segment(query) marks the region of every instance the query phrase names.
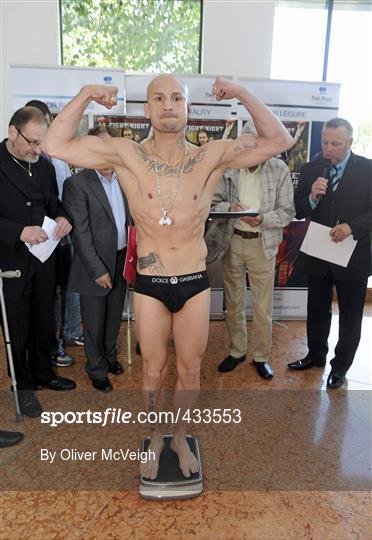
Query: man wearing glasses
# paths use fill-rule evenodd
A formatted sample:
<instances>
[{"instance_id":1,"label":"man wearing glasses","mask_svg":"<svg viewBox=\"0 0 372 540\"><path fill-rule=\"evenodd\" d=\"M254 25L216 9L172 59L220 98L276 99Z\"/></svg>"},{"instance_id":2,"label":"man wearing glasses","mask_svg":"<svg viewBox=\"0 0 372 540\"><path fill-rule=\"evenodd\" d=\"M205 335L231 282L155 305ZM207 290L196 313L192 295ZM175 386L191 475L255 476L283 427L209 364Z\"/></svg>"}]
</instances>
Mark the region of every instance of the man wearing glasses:
<instances>
[{"instance_id":1,"label":"man wearing glasses","mask_svg":"<svg viewBox=\"0 0 372 540\"><path fill-rule=\"evenodd\" d=\"M51 352L53 332L53 319L55 284L55 257L53 253L43 264L28 251L27 244L35 245L47 241L47 233L41 228L45 215L57 222L54 238L59 240L68 234L72 228L59 201L54 168L41 154L40 145L47 132L47 124L41 112L33 107L24 107L14 113L9 123L8 137L0 145L0 269L5 270L21 270L21 278L5 280L4 292L15 371L18 386L21 412L26 416L35 417L40 416L42 409L33 391L45 387L55 390L70 390L76 386L73 381L55 375L51 366Z\"/></svg>"}]
</instances>

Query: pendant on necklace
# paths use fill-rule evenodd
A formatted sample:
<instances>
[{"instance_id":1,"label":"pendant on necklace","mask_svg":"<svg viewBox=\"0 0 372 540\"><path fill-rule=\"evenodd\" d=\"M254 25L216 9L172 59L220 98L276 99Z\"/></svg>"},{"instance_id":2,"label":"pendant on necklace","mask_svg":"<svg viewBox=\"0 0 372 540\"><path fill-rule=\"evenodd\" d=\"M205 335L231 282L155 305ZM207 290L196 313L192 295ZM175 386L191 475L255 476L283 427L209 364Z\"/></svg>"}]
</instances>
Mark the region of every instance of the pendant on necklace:
<instances>
[{"instance_id":1,"label":"pendant on necklace","mask_svg":"<svg viewBox=\"0 0 372 540\"><path fill-rule=\"evenodd\" d=\"M169 226L173 223L167 211L163 211L163 215L161 217L159 221L159 224L162 226L166 225Z\"/></svg>"}]
</instances>

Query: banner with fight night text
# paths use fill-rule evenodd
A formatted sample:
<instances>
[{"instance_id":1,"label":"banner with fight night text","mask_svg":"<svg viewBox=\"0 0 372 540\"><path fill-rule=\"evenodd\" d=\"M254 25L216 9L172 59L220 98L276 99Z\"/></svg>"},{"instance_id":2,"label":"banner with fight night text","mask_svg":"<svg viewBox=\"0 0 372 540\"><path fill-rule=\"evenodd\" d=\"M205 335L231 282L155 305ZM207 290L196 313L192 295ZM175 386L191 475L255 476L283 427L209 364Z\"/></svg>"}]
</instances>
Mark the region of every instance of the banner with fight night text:
<instances>
[{"instance_id":1,"label":"banner with fight night text","mask_svg":"<svg viewBox=\"0 0 372 540\"><path fill-rule=\"evenodd\" d=\"M101 125L106 125L113 129L117 137L128 138L135 141L135 142L142 143L149 137L151 129L151 125L149 120L142 116L94 116L94 126Z\"/></svg>"}]
</instances>

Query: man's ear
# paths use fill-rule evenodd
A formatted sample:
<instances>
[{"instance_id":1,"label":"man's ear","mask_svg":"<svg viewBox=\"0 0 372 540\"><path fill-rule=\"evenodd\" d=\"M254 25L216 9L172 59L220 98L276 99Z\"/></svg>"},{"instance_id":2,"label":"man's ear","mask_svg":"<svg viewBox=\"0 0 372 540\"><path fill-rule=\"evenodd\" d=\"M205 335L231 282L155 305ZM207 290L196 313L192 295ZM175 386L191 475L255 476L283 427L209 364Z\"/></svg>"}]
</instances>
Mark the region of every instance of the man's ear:
<instances>
[{"instance_id":1,"label":"man's ear","mask_svg":"<svg viewBox=\"0 0 372 540\"><path fill-rule=\"evenodd\" d=\"M145 103L144 104L144 113L146 118L149 119L150 117L149 107L147 102Z\"/></svg>"},{"instance_id":2,"label":"man's ear","mask_svg":"<svg viewBox=\"0 0 372 540\"><path fill-rule=\"evenodd\" d=\"M12 141L14 141L17 137L18 133L15 127L16 126L11 125L8 129L8 138Z\"/></svg>"},{"instance_id":3,"label":"man's ear","mask_svg":"<svg viewBox=\"0 0 372 540\"><path fill-rule=\"evenodd\" d=\"M190 101L187 105L187 110L188 114L191 114L191 111L192 105Z\"/></svg>"}]
</instances>

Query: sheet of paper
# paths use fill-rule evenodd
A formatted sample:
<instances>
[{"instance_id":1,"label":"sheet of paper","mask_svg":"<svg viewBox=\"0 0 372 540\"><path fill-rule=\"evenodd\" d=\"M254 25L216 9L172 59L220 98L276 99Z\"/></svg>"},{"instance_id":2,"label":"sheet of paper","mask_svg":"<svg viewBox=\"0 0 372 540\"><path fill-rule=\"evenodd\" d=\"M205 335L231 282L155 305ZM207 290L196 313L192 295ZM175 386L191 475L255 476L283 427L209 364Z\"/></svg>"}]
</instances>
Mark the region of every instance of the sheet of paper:
<instances>
[{"instance_id":1,"label":"sheet of paper","mask_svg":"<svg viewBox=\"0 0 372 540\"><path fill-rule=\"evenodd\" d=\"M43 221L42 228L48 236L48 240L40 244L33 245L27 244L29 251L42 262L44 262L48 259L55 249L59 242L59 240L54 240L54 231L57 225L56 221L53 220L46 216L45 216Z\"/></svg>"},{"instance_id":2,"label":"sheet of paper","mask_svg":"<svg viewBox=\"0 0 372 540\"><path fill-rule=\"evenodd\" d=\"M333 242L330 235L331 228L325 226L315 222L310 222L308 229L300 249L303 252L311 256L339 265L346 268L357 243L351 235L341 242Z\"/></svg>"}]
</instances>

